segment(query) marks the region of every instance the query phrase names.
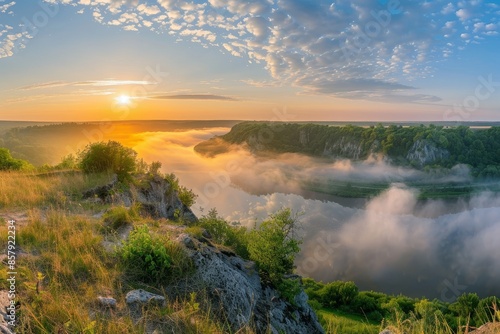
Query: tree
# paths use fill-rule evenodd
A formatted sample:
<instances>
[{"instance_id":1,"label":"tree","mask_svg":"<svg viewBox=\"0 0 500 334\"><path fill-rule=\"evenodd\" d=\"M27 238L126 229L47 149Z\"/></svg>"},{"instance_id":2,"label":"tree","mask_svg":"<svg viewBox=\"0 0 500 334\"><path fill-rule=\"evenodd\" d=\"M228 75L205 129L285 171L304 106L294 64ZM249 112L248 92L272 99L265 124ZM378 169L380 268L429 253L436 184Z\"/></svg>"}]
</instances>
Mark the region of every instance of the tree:
<instances>
[{"instance_id":1,"label":"tree","mask_svg":"<svg viewBox=\"0 0 500 334\"><path fill-rule=\"evenodd\" d=\"M33 168L33 166L28 162L24 160L18 159L13 158L9 150L5 148L0 148L0 170L27 170Z\"/></svg>"},{"instance_id":2,"label":"tree","mask_svg":"<svg viewBox=\"0 0 500 334\"><path fill-rule=\"evenodd\" d=\"M480 300L476 293L465 293L458 297L456 302L449 307L461 317L467 318L474 312L478 305Z\"/></svg>"},{"instance_id":3,"label":"tree","mask_svg":"<svg viewBox=\"0 0 500 334\"><path fill-rule=\"evenodd\" d=\"M114 172L121 181L129 177L130 173L134 172L136 167L136 159L137 153L130 148L125 147L117 141L108 141L107 143L101 142L94 143L87 145L85 149L79 153L79 166L85 173Z\"/></svg>"},{"instance_id":4,"label":"tree","mask_svg":"<svg viewBox=\"0 0 500 334\"><path fill-rule=\"evenodd\" d=\"M350 281L346 282L340 281L337 281L326 284L318 293L321 298L322 304L330 307L335 308L342 306L346 306L350 304L355 299L359 292L357 287L354 282Z\"/></svg>"},{"instance_id":5,"label":"tree","mask_svg":"<svg viewBox=\"0 0 500 334\"><path fill-rule=\"evenodd\" d=\"M250 258L258 264L260 270L273 282L279 282L284 275L293 273L295 255L300 251L300 246L301 242L296 236L297 218L293 217L290 209L282 209L263 222L258 229L252 231L250 235L250 242L248 247Z\"/></svg>"}]
</instances>

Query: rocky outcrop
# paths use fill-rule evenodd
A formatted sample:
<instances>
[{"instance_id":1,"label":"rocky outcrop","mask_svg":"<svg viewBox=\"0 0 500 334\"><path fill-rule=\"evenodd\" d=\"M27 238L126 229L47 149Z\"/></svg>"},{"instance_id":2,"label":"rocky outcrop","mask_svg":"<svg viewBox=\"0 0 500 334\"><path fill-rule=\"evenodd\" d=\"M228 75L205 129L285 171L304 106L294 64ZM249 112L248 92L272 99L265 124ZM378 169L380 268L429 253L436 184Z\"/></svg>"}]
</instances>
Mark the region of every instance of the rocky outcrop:
<instances>
[{"instance_id":1,"label":"rocky outcrop","mask_svg":"<svg viewBox=\"0 0 500 334\"><path fill-rule=\"evenodd\" d=\"M183 204L179 198L178 193L169 182L159 175L144 174L135 176L134 181L130 184L129 189L119 191L116 189L118 184L116 177L108 184L90 189L83 193L84 198L106 202L121 203L126 206L130 206L134 203L139 203L143 213L154 218L162 218L173 219L182 218L187 222L196 222L197 218L190 208Z\"/></svg>"},{"instance_id":2,"label":"rocky outcrop","mask_svg":"<svg viewBox=\"0 0 500 334\"><path fill-rule=\"evenodd\" d=\"M118 181L117 175L115 174L112 179L108 184L97 186L88 190L83 193L83 199L98 199L102 201L108 201L110 200L112 195L112 191L115 187L117 185Z\"/></svg>"},{"instance_id":3,"label":"rocky outcrop","mask_svg":"<svg viewBox=\"0 0 500 334\"><path fill-rule=\"evenodd\" d=\"M341 139L333 142L327 141L324 148L323 153L324 156L329 156L343 158L352 159L357 160L361 158L362 148L359 142L351 140L343 136Z\"/></svg>"},{"instance_id":4,"label":"rocky outcrop","mask_svg":"<svg viewBox=\"0 0 500 334\"><path fill-rule=\"evenodd\" d=\"M181 217L188 222L193 222L197 221L197 218L189 207L185 206L181 201L176 190L172 188L171 184L159 175L143 175L138 177L135 183L137 185L131 185L130 192L126 194L122 200L127 200L126 196L130 196L129 200L135 201L141 204L141 208L146 213L154 218L162 218L173 219Z\"/></svg>"},{"instance_id":5,"label":"rocky outcrop","mask_svg":"<svg viewBox=\"0 0 500 334\"><path fill-rule=\"evenodd\" d=\"M214 247L205 244L184 234L179 236L178 241L185 245L196 269L189 285L198 287L207 290L212 310L222 318L229 322L235 332L248 324L258 333L325 333L318 321L314 312L307 303L307 295L302 291L295 299L295 306L280 297L279 293L273 288L264 284L260 278L254 263L243 259L230 252L224 252Z\"/></svg>"},{"instance_id":6,"label":"rocky outcrop","mask_svg":"<svg viewBox=\"0 0 500 334\"><path fill-rule=\"evenodd\" d=\"M428 140L417 140L410 149L406 155L406 159L411 163L419 167L421 167L442 160L449 158L450 154L447 150L442 148L438 148L434 143Z\"/></svg>"}]
</instances>

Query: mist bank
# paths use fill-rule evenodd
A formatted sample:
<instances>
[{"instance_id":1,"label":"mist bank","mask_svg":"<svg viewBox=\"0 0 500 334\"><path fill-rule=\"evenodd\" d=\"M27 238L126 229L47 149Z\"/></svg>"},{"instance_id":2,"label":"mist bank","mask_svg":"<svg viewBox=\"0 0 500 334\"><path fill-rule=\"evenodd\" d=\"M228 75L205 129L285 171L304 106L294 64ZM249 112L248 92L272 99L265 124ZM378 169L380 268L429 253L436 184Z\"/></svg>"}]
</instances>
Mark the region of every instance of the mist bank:
<instances>
[{"instance_id":1,"label":"mist bank","mask_svg":"<svg viewBox=\"0 0 500 334\"><path fill-rule=\"evenodd\" d=\"M471 174L469 166L457 165L449 168L428 170L393 164L385 158L375 155L363 160L337 159L294 153L255 154L243 144L231 144L226 151L209 158L194 151L195 146L214 137L220 137L228 133L230 127L201 125L197 128L174 127L155 131L125 126L123 132L107 132L104 139L118 140L137 151L145 161L162 161L164 172L174 172L185 186L192 189L199 196L192 210L200 217L214 207L227 221L237 222L250 228L283 207L289 207L295 212L302 212L301 220L304 243L296 264L299 273L326 282L338 279L353 280L362 289L404 294L416 297L426 296L451 301L463 292L476 292L483 296L500 295L499 270L496 258L500 251L497 240L500 230L500 199L498 194L478 187L466 197L453 199L453 205L446 199L420 199L419 190L414 184L428 181L437 185L478 183ZM313 181L328 184L329 180L348 183L375 183L388 185L377 193L363 198L339 198L327 193L309 190L304 186ZM73 141L78 142L87 140L83 133L73 131ZM67 143L66 138L55 134L51 137L54 143Z\"/></svg>"},{"instance_id":2,"label":"mist bank","mask_svg":"<svg viewBox=\"0 0 500 334\"><path fill-rule=\"evenodd\" d=\"M45 123L39 122L12 122L0 121L0 147L8 148L15 158L26 160L36 166L47 164L53 165L59 163L62 157L71 154L75 155L88 144L99 141L116 140L127 146L135 145L131 138L137 133L148 132L171 132L188 131L194 129L207 129L224 128L224 132L217 132L212 135L225 133L232 126L240 121L229 120L211 121L212 120L179 121L157 120L153 121L135 120L110 121L103 120L98 122Z\"/></svg>"},{"instance_id":3,"label":"mist bank","mask_svg":"<svg viewBox=\"0 0 500 334\"><path fill-rule=\"evenodd\" d=\"M452 301L464 292L476 292L483 296L500 294L498 279L500 272L495 259L500 250L500 244L497 239L500 232L500 197L490 193L479 194L468 201L468 205L474 209L453 214L447 214L432 218L423 218L425 211L447 211L446 206L442 202L432 201L418 208L415 191L410 188L392 187L368 203L364 209L350 211L339 217L339 208L335 209L328 205L317 204L314 218L305 217L307 233L297 265L300 273L326 282L334 280L353 280L363 289L381 290L387 293L402 293L415 297L439 298L445 301Z\"/></svg>"},{"instance_id":4,"label":"mist bank","mask_svg":"<svg viewBox=\"0 0 500 334\"><path fill-rule=\"evenodd\" d=\"M362 161L376 157L384 159L393 166L411 167L420 170L438 169L443 168L448 169L461 164L470 166L472 175L481 178L500 177L500 127L491 127L487 129L474 130L466 126L450 127L436 126L432 124L405 127L396 125L385 127L380 124L376 126L364 127L349 125L340 127L316 124L283 123L275 122L245 122L234 125L229 133L198 144L195 148L197 152L206 156L211 156L230 151L234 145L242 145L254 154L297 153L309 156Z\"/></svg>"},{"instance_id":5,"label":"mist bank","mask_svg":"<svg viewBox=\"0 0 500 334\"><path fill-rule=\"evenodd\" d=\"M250 228L283 207L289 207L296 212L301 212L301 232L304 239L301 252L296 262L298 272L302 275L326 282L339 279L355 281L361 289L404 294L415 297L425 296L451 301L464 292L478 292L481 296L500 295L498 280L500 273L494 257L500 252L500 245L495 239L500 231L500 196L490 191L479 191L466 198L455 199L453 209L448 200L420 200L418 190L406 185L425 176L425 172L416 169L391 166L384 159L359 162L344 160L334 162L300 154L256 155L239 145L234 145L230 151L208 158L193 152L193 145L215 133L207 130L192 130L187 132L138 134L133 138L138 144L134 147L146 160L162 160L165 170L176 172L183 184L193 189L199 196L193 209L198 216L215 207L227 221L239 223ZM395 180L388 188L356 205L334 201L330 198L314 198L325 194L315 193L309 198L304 197L303 180L313 178L336 178L344 180L362 177L366 180ZM452 174L435 175L436 182L466 181L471 179L467 169L457 167Z\"/></svg>"}]
</instances>

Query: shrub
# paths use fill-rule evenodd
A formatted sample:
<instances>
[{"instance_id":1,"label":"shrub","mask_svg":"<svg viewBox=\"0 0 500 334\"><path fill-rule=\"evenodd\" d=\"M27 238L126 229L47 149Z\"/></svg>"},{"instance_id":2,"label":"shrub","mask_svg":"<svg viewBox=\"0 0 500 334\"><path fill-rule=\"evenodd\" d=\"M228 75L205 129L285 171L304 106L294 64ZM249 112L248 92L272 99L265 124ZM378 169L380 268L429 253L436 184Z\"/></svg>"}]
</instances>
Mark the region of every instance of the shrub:
<instances>
[{"instance_id":1,"label":"shrub","mask_svg":"<svg viewBox=\"0 0 500 334\"><path fill-rule=\"evenodd\" d=\"M191 190L179 184L179 181L176 175L172 173L164 175L164 180L168 182L170 186L171 191L177 191L179 199L180 199L181 203L187 207L191 207L195 202L197 195ZM153 162L151 165L151 169L155 169L156 167L161 168L161 163L157 162Z\"/></svg>"},{"instance_id":2,"label":"shrub","mask_svg":"<svg viewBox=\"0 0 500 334\"><path fill-rule=\"evenodd\" d=\"M290 209L282 209L261 224L259 228L250 232L250 239L248 245L248 249L251 259L256 262L263 276L268 278L270 282L276 286L284 296L291 302L293 302L293 298L289 298L292 293L297 292L296 285L288 280L285 281L284 276L293 272L295 255L300 251L300 246L301 241L297 239L295 235L297 224L297 218L293 217Z\"/></svg>"},{"instance_id":3,"label":"shrub","mask_svg":"<svg viewBox=\"0 0 500 334\"><path fill-rule=\"evenodd\" d=\"M124 146L118 142L114 141L108 141L107 143L101 142L94 143L87 145L85 149L79 153L79 167L86 173L112 172L116 174L121 181L129 178L130 174L135 171L136 165L136 159L137 153L133 150Z\"/></svg>"},{"instance_id":4,"label":"shrub","mask_svg":"<svg viewBox=\"0 0 500 334\"><path fill-rule=\"evenodd\" d=\"M259 228L251 232L250 237L251 241L248 246L250 258L257 263L260 269L272 282L276 282L280 281L283 275L293 273L295 255L300 251L300 241L294 236L297 223L296 219L292 215L290 209L282 209L261 224Z\"/></svg>"},{"instance_id":5,"label":"shrub","mask_svg":"<svg viewBox=\"0 0 500 334\"><path fill-rule=\"evenodd\" d=\"M351 281L347 282L340 281L336 281L327 284L318 291L317 292L321 302L326 306L333 308L350 305L357 296L358 294L358 289L354 282Z\"/></svg>"},{"instance_id":6,"label":"shrub","mask_svg":"<svg viewBox=\"0 0 500 334\"><path fill-rule=\"evenodd\" d=\"M0 148L0 170L29 170L33 168L33 166L28 162L24 160L18 159L13 158L9 150L5 148Z\"/></svg>"},{"instance_id":7,"label":"shrub","mask_svg":"<svg viewBox=\"0 0 500 334\"><path fill-rule=\"evenodd\" d=\"M207 215L202 217L199 221L199 226L203 228L209 232L212 238L215 243L229 247L235 251L240 256L246 259L249 259L248 246L248 234L245 227L230 226L222 217L218 216L216 209L211 209Z\"/></svg>"},{"instance_id":8,"label":"shrub","mask_svg":"<svg viewBox=\"0 0 500 334\"><path fill-rule=\"evenodd\" d=\"M146 283L155 283L167 278L169 273L169 269L171 265L171 258L163 241L157 236L151 234L147 226L143 225L134 229L120 251L120 255L128 273L136 279Z\"/></svg>"},{"instance_id":9,"label":"shrub","mask_svg":"<svg viewBox=\"0 0 500 334\"><path fill-rule=\"evenodd\" d=\"M178 196L182 204L189 208L190 207L194 204L197 197L197 196L192 190L187 188L183 186L180 186L178 190Z\"/></svg>"},{"instance_id":10,"label":"shrub","mask_svg":"<svg viewBox=\"0 0 500 334\"><path fill-rule=\"evenodd\" d=\"M68 154L70 155L65 156L62 158L60 163L55 166L56 169L73 169L77 168L77 161L76 157L72 154Z\"/></svg>"}]
</instances>

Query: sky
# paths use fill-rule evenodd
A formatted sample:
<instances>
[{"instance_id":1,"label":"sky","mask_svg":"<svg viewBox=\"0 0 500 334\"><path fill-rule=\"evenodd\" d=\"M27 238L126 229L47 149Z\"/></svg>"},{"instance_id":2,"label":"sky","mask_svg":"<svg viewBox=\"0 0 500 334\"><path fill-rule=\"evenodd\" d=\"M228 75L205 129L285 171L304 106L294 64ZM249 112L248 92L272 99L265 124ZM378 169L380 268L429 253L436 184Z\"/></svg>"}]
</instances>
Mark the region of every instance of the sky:
<instances>
[{"instance_id":1,"label":"sky","mask_svg":"<svg viewBox=\"0 0 500 334\"><path fill-rule=\"evenodd\" d=\"M316 0L261 0L251 1L229 0L188 1L162 0L0 0L0 120L87 121L142 119L219 119L289 121L312 120L349 121L451 121L500 120L500 67L497 60L500 49L500 2L489 0L451 1L367 0Z\"/></svg>"}]
</instances>

